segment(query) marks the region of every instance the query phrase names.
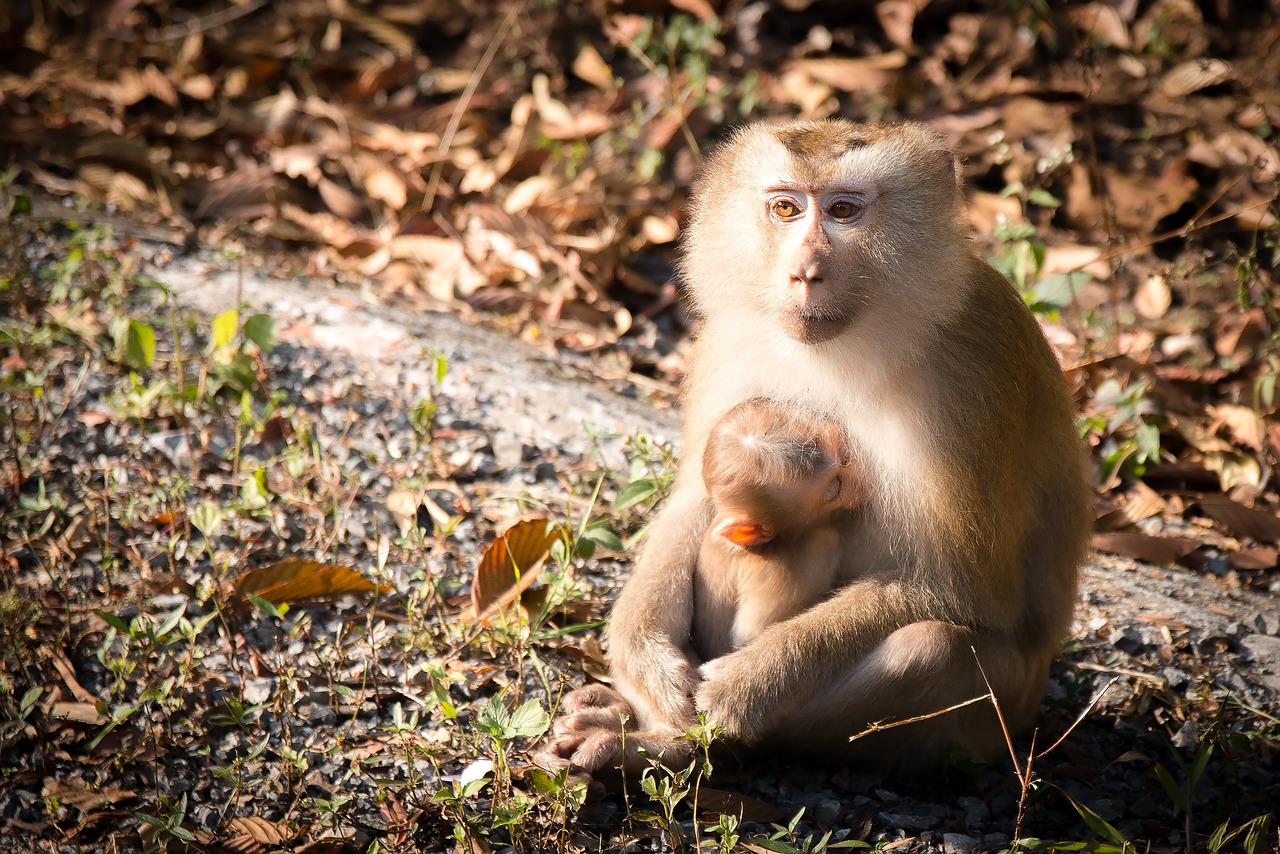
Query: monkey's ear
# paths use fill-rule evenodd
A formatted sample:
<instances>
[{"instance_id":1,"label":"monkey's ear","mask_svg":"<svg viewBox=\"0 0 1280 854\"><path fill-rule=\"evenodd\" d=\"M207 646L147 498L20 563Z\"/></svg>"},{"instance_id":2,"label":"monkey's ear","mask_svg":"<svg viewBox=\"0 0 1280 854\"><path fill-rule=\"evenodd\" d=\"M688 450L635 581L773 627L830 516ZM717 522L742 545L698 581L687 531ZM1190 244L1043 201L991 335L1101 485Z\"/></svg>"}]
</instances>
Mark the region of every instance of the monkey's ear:
<instances>
[{"instance_id":1,"label":"monkey's ear","mask_svg":"<svg viewBox=\"0 0 1280 854\"><path fill-rule=\"evenodd\" d=\"M714 531L715 535L722 537L735 545L746 548L762 545L772 540L776 533L770 526L758 523L746 518L735 518L731 517L725 519L718 524Z\"/></svg>"}]
</instances>

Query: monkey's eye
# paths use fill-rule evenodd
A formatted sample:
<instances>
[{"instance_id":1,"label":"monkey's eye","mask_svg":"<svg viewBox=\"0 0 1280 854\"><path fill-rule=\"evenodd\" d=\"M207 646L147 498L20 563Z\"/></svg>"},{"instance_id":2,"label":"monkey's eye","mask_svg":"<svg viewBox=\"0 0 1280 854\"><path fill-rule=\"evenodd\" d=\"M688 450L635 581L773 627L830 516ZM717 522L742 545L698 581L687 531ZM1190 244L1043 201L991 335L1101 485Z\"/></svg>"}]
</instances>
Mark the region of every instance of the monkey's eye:
<instances>
[{"instance_id":1,"label":"monkey's eye","mask_svg":"<svg viewBox=\"0 0 1280 854\"><path fill-rule=\"evenodd\" d=\"M832 202L827 209L828 214L834 218L842 220L853 218L862 210L862 207L853 201L845 199L839 199Z\"/></svg>"},{"instance_id":2,"label":"monkey's eye","mask_svg":"<svg viewBox=\"0 0 1280 854\"><path fill-rule=\"evenodd\" d=\"M783 198L772 201L770 205L770 210L773 215L780 219L790 219L800 214L800 208L796 203L788 199Z\"/></svg>"}]
</instances>

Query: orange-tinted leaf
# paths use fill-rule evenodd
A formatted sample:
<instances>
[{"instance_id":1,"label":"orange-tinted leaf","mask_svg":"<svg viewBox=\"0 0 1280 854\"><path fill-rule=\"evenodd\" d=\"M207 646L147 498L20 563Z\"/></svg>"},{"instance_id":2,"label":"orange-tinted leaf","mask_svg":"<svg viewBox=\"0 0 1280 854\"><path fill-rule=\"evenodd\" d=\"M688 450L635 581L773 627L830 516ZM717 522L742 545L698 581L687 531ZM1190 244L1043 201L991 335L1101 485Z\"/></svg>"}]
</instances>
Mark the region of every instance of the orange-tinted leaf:
<instances>
[{"instance_id":1,"label":"orange-tinted leaf","mask_svg":"<svg viewBox=\"0 0 1280 854\"><path fill-rule=\"evenodd\" d=\"M302 559L287 559L269 565L251 570L240 577L236 585L236 595L246 600L249 594L258 595L274 604L307 599L334 599L343 595L378 592L385 593L394 592L388 587L371 581L350 567Z\"/></svg>"},{"instance_id":2,"label":"orange-tinted leaf","mask_svg":"<svg viewBox=\"0 0 1280 854\"><path fill-rule=\"evenodd\" d=\"M562 536L563 526L550 523L546 518L523 519L495 539L483 555L476 569L472 587L472 607L463 619L483 621L519 598L520 594L536 580L555 540Z\"/></svg>"}]
</instances>

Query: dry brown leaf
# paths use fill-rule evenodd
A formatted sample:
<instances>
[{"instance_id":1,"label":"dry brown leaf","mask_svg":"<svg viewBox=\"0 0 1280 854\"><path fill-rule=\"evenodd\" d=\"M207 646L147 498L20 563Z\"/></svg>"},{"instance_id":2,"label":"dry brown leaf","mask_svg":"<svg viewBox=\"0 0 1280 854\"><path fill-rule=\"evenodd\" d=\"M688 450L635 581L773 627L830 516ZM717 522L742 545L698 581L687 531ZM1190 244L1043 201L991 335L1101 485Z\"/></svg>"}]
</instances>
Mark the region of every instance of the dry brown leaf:
<instances>
[{"instance_id":1,"label":"dry brown leaf","mask_svg":"<svg viewBox=\"0 0 1280 854\"><path fill-rule=\"evenodd\" d=\"M1103 259L1103 253L1100 247L1071 244L1062 244L1046 248L1041 270L1044 275L1082 271L1101 281L1108 281L1112 275L1111 265Z\"/></svg>"},{"instance_id":2,"label":"dry brown leaf","mask_svg":"<svg viewBox=\"0 0 1280 854\"><path fill-rule=\"evenodd\" d=\"M1130 557L1159 566L1171 565L1192 552L1200 546L1199 542L1188 538L1170 537L1159 537L1142 534L1119 532L1095 533L1091 542L1094 549Z\"/></svg>"},{"instance_id":3,"label":"dry brown leaf","mask_svg":"<svg viewBox=\"0 0 1280 854\"><path fill-rule=\"evenodd\" d=\"M234 817L228 821L225 829L228 838L224 845L225 849L242 854L260 854L280 847L284 842L286 837L275 824L263 818L255 816Z\"/></svg>"},{"instance_id":4,"label":"dry brown leaf","mask_svg":"<svg viewBox=\"0 0 1280 854\"><path fill-rule=\"evenodd\" d=\"M1091 40L1101 41L1110 46L1128 51L1132 43L1128 28L1115 8L1105 3L1095 2L1072 8L1066 11L1070 22L1083 34Z\"/></svg>"},{"instance_id":5,"label":"dry brown leaf","mask_svg":"<svg viewBox=\"0 0 1280 854\"><path fill-rule=\"evenodd\" d=\"M369 196L384 203L395 212L401 210L407 202L408 195L406 182L398 173L383 165L379 165L363 178L365 189Z\"/></svg>"},{"instance_id":6,"label":"dry brown leaf","mask_svg":"<svg viewBox=\"0 0 1280 854\"><path fill-rule=\"evenodd\" d=\"M914 23L917 13L928 4L929 0L881 0L876 6L877 18L885 34L894 45L905 50L910 49L913 45L913 33Z\"/></svg>"},{"instance_id":7,"label":"dry brown leaf","mask_svg":"<svg viewBox=\"0 0 1280 854\"><path fill-rule=\"evenodd\" d=\"M705 23L716 19L716 12L708 0L670 0L671 5L675 8L691 14L698 20Z\"/></svg>"},{"instance_id":8,"label":"dry brown leaf","mask_svg":"<svg viewBox=\"0 0 1280 854\"><path fill-rule=\"evenodd\" d=\"M81 781L64 782L59 780L48 780L41 793L46 798L56 798L59 802L70 805L87 813L104 806L135 797L136 792L113 786L108 786L96 792L76 783Z\"/></svg>"},{"instance_id":9,"label":"dry brown leaf","mask_svg":"<svg viewBox=\"0 0 1280 854\"><path fill-rule=\"evenodd\" d=\"M1221 490L1226 493L1239 486L1259 487L1262 481L1262 471L1259 462L1253 457L1232 449L1228 449L1205 452L1203 464L1206 469L1218 474Z\"/></svg>"},{"instance_id":10,"label":"dry brown leaf","mask_svg":"<svg viewBox=\"0 0 1280 854\"><path fill-rule=\"evenodd\" d=\"M519 599L521 593L529 587L537 578L554 542L563 535L563 527L544 518L533 518L518 521L490 544L477 565L472 587L472 606L462 617L465 621L485 621L502 609Z\"/></svg>"},{"instance_id":11,"label":"dry brown leaf","mask_svg":"<svg viewBox=\"0 0 1280 854\"><path fill-rule=\"evenodd\" d=\"M1161 81L1159 88L1161 94L1170 98L1181 98L1203 89L1224 83L1231 78L1232 70L1230 64L1220 59L1202 58L1181 63L1169 71Z\"/></svg>"},{"instance_id":12,"label":"dry brown leaf","mask_svg":"<svg viewBox=\"0 0 1280 854\"><path fill-rule=\"evenodd\" d=\"M572 65L572 72L581 79L603 91L611 91L616 88L611 69L598 52L593 46L586 44L579 51Z\"/></svg>"},{"instance_id":13,"label":"dry brown leaf","mask_svg":"<svg viewBox=\"0 0 1280 854\"><path fill-rule=\"evenodd\" d=\"M295 558L282 560L247 572L238 579L235 586L235 595L247 602L249 594L257 595L276 605L285 602L315 599L331 600L344 595L368 593L394 593L391 587L371 581L349 566L324 563L312 560Z\"/></svg>"},{"instance_id":14,"label":"dry brown leaf","mask_svg":"<svg viewBox=\"0 0 1280 854\"><path fill-rule=\"evenodd\" d=\"M355 220L361 217L365 210L364 204L359 197L345 187L322 175L318 180L316 185L322 199L332 213L350 220Z\"/></svg>"},{"instance_id":15,"label":"dry brown leaf","mask_svg":"<svg viewBox=\"0 0 1280 854\"><path fill-rule=\"evenodd\" d=\"M1168 503L1157 493L1141 481L1137 481L1128 490L1120 507L1104 515L1094 524L1098 530L1113 531L1128 527L1142 520L1160 515L1168 508Z\"/></svg>"},{"instance_id":16,"label":"dry brown leaf","mask_svg":"<svg viewBox=\"0 0 1280 854\"><path fill-rule=\"evenodd\" d=\"M642 224L642 234L650 244L666 244L675 240L679 232L679 223L674 215L668 214L663 216L649 215L644 217Z\"/></svg>"},{"instance_id":17,"label":"dry brown leaf","mask_svg":"<svg viewBox=\"0 0 1280 854\"><path fill-rule=\"evenodd\" d=\"M882 92L893 81L897 71L906 65L907 57L902 51L896 50L868 57L832 57L796 60L788 67L800 70L819 83L847 92Z\"/></svg>"},{"instance_id":18,"label":"dry brown leaf","mask_svg":"<svg viewBox=\"0 0 1280 854\"><path fill-rule=\"evenodd\" d=\"M1256 451L1261 451L1266 430L1266 423L1260 414L1252 408L1235 404L1222 404L1217 406L1208 406L1208 412L1214 420L1208 432L1215 432L1219 426L1226 426L1236 440L1240 443Z\"/></svg>"},{"instance_id":19,"label":"dry brown leaf","mask_svg":"<svg viewBox=\"0 0 1280 854\"><path fill-rule=\"evenodd\" d=\"M48 715L50 719L59 720L66 720L77 723L82 723L94 725L103 725L110 719L98 709L97 704L92 702L55 702L51 707Z\"/></svg>"},{"instance_id":20,"label":"dry brown leaf","mask_svg":"<svg viewBox=\"0 0 1280 854\"><path fill-rule=\"evenodd\" d=\"M1019 225L1024 219L1021 202L1015 197L980 191L975 191L970 194L970 202L968 210L969 220L977 231L984 235L991 235L998 224L1003 221Z\"/></svg>"},{"instance_id":21,"label":"dry brown leaf","mask_svg":"<svg viewBox=\"0 0 1280 854\"><path fill-rule=\"evenodd\" d=\"M744 821L767 823L777 822L788 817L788 813L774 804L739 793L704 786L699 789L697 805L700 813L716 815L721 814L737 816Z\"/></svg>"},{"instance_id":22,"label":"dry brown leaf","mask_svg":"<svg viewBox=\"0 0 1280 854\"><path fill-rule=\"evenodd\" d=\"M1280 542L1280 519L1275 514L1254 508L1247 507L1224 496L1205 496L1197 502L1206 514L1235 537L1273 543Z\"/></svg>"},{"instance_id":23,"label":"dry brown leaf","mask_svg":"<svg viewBox=\"0 0 1280 854\"><path fill-rule=\"evenodd\" d=\"M1280 550L1272 546L1255 546L1227 554L1228 561L1233 568L1243 570L1253 571L1274 569L1280 561Z\"/></svg>"},{"instance_id":24,"label":"dry brown leaf","mask_svg":"<svg viewBox=\"0 0 1280 854\"><path fill-rule=\"evenodd\" d=\"M801 118L822 118L836 111L839 105L831 87L817 81L809 74L802 70L793 68L784 72L779 81L778 95L780 100L798 105Z\"/></svg>"},{"instance_id":25,"label":"dry brown leaf","mask_svg":"<svg viewBox=\"0 0 1280 854\"><path fill-rule=\"evenodd\" d=\"M1165 277L1159 274L1151 274L1144 279L1142 283L1138 285L1133 296L1134 309L1138 315L1148 320L1155 320L1165 316L1172 304L1172 292Z\"/></svg>"},{"instance_id":26,"label":"dry brown leaf","mask_svg":"<svg viewBox=\"0 0 1280 854\"><path fill-rule=\"evenodd\" d=\"M526 179L514 187L503 201L502 206L503 210L510 214L523 214L538 204L541 197L559 188L561 182L553 175L535 175Z\"/></svg>"}]
</instances>

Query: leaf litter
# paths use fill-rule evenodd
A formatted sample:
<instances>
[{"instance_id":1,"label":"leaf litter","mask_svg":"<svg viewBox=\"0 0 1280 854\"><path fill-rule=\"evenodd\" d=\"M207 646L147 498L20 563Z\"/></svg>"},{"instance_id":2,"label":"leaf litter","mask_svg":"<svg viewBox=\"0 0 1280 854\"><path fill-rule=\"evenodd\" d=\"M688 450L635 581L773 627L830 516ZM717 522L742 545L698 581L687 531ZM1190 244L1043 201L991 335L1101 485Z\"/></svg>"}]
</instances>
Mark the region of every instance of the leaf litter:
<instances>
[{"instance_id":1,"label":"leaf litter","mask_svg":"<svg viewBox=\"0 0 1280 854\"><path fill-rule=\"evenodd\" d=\"M42 223L13 242L32 271L71 256L49 223L68 219L55 198L83 197L119 231L251 248L280 270L370 283L381 298L401 306L475 314L543 346L596 354L602 370L665 386L683 374L683 339L695 324L673 298L674 235L699 149L725 124L765 115L927 118L963 153L981 246L1035 304L1078 392L1084 433L1100 472L1099 548L1220 579L1224 592L1277 589L1275 268L1277 151L1275 9L1173 1L969 9L891 0L848 10L799 0L778 6L683 2L656 10L625 4L248 4L192 12L162 0L95 8L82 28L60 3L7 12L0 44L17 57L0 75L0 136L14 163L2 197L11 212L29 192ZM421 781L476 752L449 722L473 701L519 687L526 668L485 663L444 625L469 607L479 614L545 572L538 546L514 585L510 566L487 565L492 585L466 584L472 553L497 553L494 525L526 514L485 485L517 468L499 465L491 434L432 396L439 415L429 430L305 350L261 359L301 412L265 420L247 468L229 464L242 432L215 407L193 433L186 408L155 387L130 386L101 359L139 369L195 358L158 324L133 318L119 338L104 334L111 306L51 299L44 314L78 351L7 348L3 362L20 451L50 435L70 465L60 471L50 455L5 459L5 581L34 604L4 608L50 668L33 706L6 700L6 744L55 743L99 774L90 791L139 793L130 814L142 824L298 847L364 843L391 826L386 817L339 802L337 762L298 730L343 724L398 781ZM1221 650L1261 656L1280 628L1262 611L1216 628L1118 624L1087 601L1071 660L1157 675L1103 697L1116 722L1176 736L1192 723L1212 745L1223 680L1243 699L1251 688L1211 667ZM904 798L905 807L854 778L824 778L792 795L819 825L894 826L908 848L1001 826L1002 812ZM108 803L59 794L38 808L29 781L3 792L5 820L51 838L101 841ZM1126 810L1108 802L1150 780L1121 771L1093 788L1101 816L1173 843L1178 824L1141 800ZM288 809L260 820L290 825L279 842L241 832L239 806L305 791L307 819ZM209 785L182 752L209 735L172 725L213 713L221 722L205 748L231 781ZM412 812L418 839L461 832L463 850L487 844L440 805ZM233 576L271 607L237 628L217 616ZM598 671L598 643L539 639L538 658ZM600 596L559 604L557 630L600 617ZM503 609L485 643L527 632L532 610ZM3 291L8 316L41 317L35 287ZM222 371L219 395L248 391L264 411L250 374ZM201 669L168 653L192 630ZM651 499L652 482L622 478L618 491ZM1103 749L1073 748L1096 781ZM323 447L322 465L276 456ZM1054 675L1060 693L1082 690L1077 673ZM432 721L411 733L401 723L414 707ZM150 495L150 505L122 512L120 496ZM145 765L176 757L161 783ZM402 418L392 440L370 424ZM345 647L354 631L373 662ZM364 507L366 497L384 498L388 515ZM1069 822L1048 806L1043 827ZM266 721L268 746L249 738ZM406 605L370 593L396 589Z\"/></svg>"}]
</instances>

